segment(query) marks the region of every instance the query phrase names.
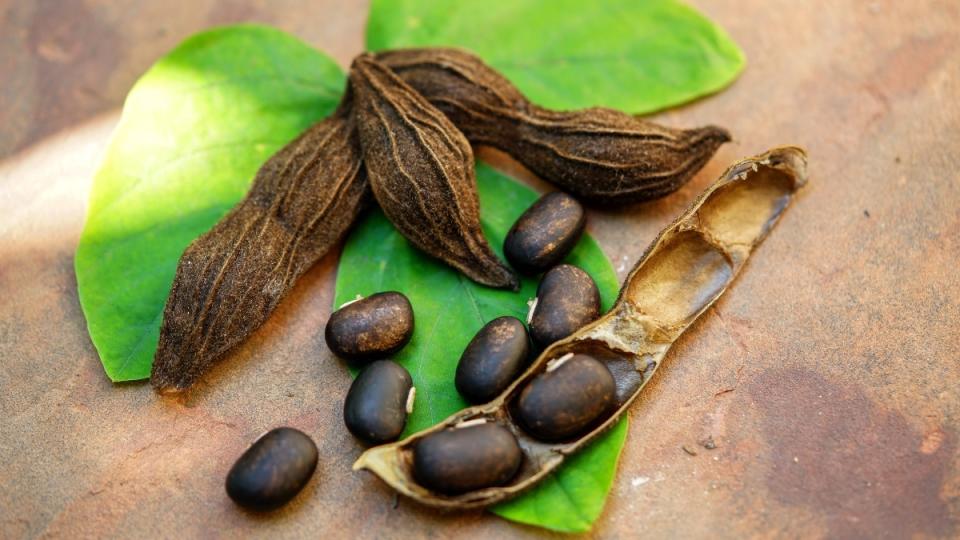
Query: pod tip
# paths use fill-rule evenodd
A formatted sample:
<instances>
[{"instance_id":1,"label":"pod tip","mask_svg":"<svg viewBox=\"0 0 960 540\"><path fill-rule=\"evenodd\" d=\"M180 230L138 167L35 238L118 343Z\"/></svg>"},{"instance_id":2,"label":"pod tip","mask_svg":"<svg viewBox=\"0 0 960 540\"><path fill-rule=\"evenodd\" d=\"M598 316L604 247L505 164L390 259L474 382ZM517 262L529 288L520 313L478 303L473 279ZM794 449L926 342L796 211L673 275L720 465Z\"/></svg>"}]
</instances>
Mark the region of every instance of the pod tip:
<instances>
[{"instance_id":1,"label":"pod tip","mask_svg":"<svg viewBox=\"0 0 960 540\"><path fill-rule=\"evenodd\" d=\"M727 143L733 140L730 131L722 127L714 125L708 125L701 129L706 138L714 140L719 144Z\"/></svg>"}]
</instances>

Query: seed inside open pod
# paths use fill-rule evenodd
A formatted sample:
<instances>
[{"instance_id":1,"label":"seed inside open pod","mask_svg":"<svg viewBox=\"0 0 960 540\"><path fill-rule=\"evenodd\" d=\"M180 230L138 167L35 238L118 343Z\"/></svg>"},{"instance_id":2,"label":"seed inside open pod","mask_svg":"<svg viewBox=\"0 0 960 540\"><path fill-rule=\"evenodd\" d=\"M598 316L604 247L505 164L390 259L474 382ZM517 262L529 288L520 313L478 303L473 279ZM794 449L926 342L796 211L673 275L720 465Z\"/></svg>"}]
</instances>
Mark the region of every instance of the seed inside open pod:
<instances>
[{"instance_id":1,"label":"seed inside open pod","mask_svg":"<svg viewBox=\"0 0 960 540\"><path fill-rule=\"evenodd\" d=\"M477 424L456 426L421 439L414 450L413 470L416 477L425 486L440 493L453 494L501 485L507 482L515 475L521 464L523 455L512 432L497 424L484 422Z\"/></svg>"},{"instance_id":2,"label":"seed inside open pod","mask_svg":"<svg viewBox=\"0 0 960 540\"><path fill-rule=\"evenodd\" d=\"M404 429L408 415L412 410L414 395L411 376L405 368L390 360L378 360L364 368L351 385L344 403L344 420L347 427L352 434L368 444L374 445L396 440Z\"/></svg>"},{"instance_id":3,"label":"seed inside open pod","mask_svg":"<svg viewBox=\"0 0 960 540\"><path fill-rule=\"evenodd\" d=\"M569 353L549 362L544 372L531 380L520 393L515 403L517 419L526 431L538 439L546 441L560 441L580 434L613 408L616 398L616 386L612 375L604 364L585 354Z\"/></svg>"}]
</instances>

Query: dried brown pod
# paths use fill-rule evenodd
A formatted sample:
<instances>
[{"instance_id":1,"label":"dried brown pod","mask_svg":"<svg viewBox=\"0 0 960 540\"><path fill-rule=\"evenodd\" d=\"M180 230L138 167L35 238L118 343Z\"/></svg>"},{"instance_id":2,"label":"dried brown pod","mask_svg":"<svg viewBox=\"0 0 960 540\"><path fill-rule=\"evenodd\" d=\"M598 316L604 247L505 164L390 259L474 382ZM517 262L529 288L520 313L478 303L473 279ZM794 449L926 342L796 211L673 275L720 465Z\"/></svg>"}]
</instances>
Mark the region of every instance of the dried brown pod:
<instances>
[{"instance_id":1,"label":"dried brown pod","mask_svg":"<svg viewBox=\"0 0 960 540\"><path fill-rule=\"evenodd\" d=\"M499 502L530 488L563 463L568 455L578 451L616 423L653 375L674 341L726 290L753 251L775 225L800 186L806 182L806 156L800 148L784 147L735 163L676 220L659 235L627 277L616 304L605 316L547 348L511 386L489 403L462 410L434 426L398 442L367 450L354 465L354 470L365 469L372 471L397 491L424 504L453 509L480 507ZM514 421L519 395L534 379L571 353L588 355L604 364L613 376L617 386L612 410L588 431L571 440L544 442L533 437ZM417 481L412 469L417 443L432 434L472 421L496 424L513 433L524 455L521 468L507 484L450 495L428 489Z\"/></svg>"},{"instance_id":2,"label":"dried brown pod","mask_svg":"<svg viewBox=\"0 0 960 540\"><path fill-rule=\"evenodd\" d=\"M343 410L345 425L352 434L365 443L372 445L393 441L399 438L406 424L407 417L413 410L415 391L410 374L405 368L390 360L377 360L364 368L351 385L345 399Z\"/></svg>"},{"instance_id":3,"label":"dried brown pod","mask_svg":"<svg viewBox=\"0 0 960 540\"><path fill-rule=\"evenodd\" d=\"M180 259L173 285L165 307L159 342L150 381L158 391L178 392L189 388L205 370L262 325L297 279L341 239L369 199L369 190L361 160L359 143L347 99L333 115L313 126L270 158L260 169L247 196L208 232L191 243Z\"/></svg>"},{"instance_id":4,"label":"dried brown pod","mask_svg":"<svg viewBox=\"0 0 960 540\"><path fill-rule=\"evenodd\" d=\"M714 126L682 130L667 127L610 109L595 108L566 112L551 111L532 104L505 78L475 55L459 49L426 48L392 50L379 53L376 58L447 115L472 143L492 146L507 153L542 179L551 182L585 201L599 205L620 205L654 199L673 192L689 180L714 154L720 145L731 139L727 130Z\"/></svg>"},{"instance_id":5,"label":"dried brown pod","mask_svg":"<svg viewBox=\"0 0 960 540\"><path fill-rule=\"evenodd\" d=\"M438 110L369 54L357 56L352 65L349 80L355 98L354 111L363 151L363 158L374 195L387 217L408 240L424 252L445 262L479 283L493 287L518 289L520 280L496 257L482 233L472 149L460 131Z\"/></svg>"}]
</instances>

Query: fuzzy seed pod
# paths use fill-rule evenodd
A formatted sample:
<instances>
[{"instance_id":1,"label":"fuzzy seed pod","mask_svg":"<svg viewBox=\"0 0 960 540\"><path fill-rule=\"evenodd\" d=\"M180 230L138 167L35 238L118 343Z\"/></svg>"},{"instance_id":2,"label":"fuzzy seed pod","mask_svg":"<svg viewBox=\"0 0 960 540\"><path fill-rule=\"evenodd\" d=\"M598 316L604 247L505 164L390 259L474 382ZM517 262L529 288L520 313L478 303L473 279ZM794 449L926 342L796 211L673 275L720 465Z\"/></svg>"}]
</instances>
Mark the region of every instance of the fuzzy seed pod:
<instances>
[{"instance_id":1,"label":"fuzzy seed pod","mask_svg":"<svg viewBox=\"0 0 960 540\"><path fill-rule=\"evenodd\" d=\"M170 295L166 303L159 341L150 381L158 391L177 392L187 389L213 364L263 324L298 278L342 238L369 199L369 190L361 160L359 142L346 101L336 113L312 127L269 159L260 169L247 196L208 232L195 240L181 256Z\"/></svg>"},{"instance_id":2,"label":"fuzzy seed pod","mask_svg":"<svg viewBox=\"0 0 960 540\"><path fill-rule=\"evenodd\" d=\"M355 96L354 112L363 149L363 157L374 195L387 217L408 240L423 251L447 263L477 282L492 287L515 289L520 285L517 276L496 257L482 233L472 149L460 131L439 111L370 55L365 53L355 59L350 72L350 84Z\"/></svg>"},{"instance_id":3,"label":"fuzzy seed pod","mask_svg":"<svg viewBox=\"0 0 960 540\"><path fill-rule=\"evenodd\" d=\"M464 134L471 143L491 146L507 153L538 176L589 203L604 206L613 206L656 199L675 191L693 177L714 154L720 145L731 140L727 130L714 126L684 130L665 127L612 109L594 108L565 112L552 111L532 104L505 78L476 56L459 49L429 48L386 51L376 57L445 114Z\"/></svg>"}]
</instances>

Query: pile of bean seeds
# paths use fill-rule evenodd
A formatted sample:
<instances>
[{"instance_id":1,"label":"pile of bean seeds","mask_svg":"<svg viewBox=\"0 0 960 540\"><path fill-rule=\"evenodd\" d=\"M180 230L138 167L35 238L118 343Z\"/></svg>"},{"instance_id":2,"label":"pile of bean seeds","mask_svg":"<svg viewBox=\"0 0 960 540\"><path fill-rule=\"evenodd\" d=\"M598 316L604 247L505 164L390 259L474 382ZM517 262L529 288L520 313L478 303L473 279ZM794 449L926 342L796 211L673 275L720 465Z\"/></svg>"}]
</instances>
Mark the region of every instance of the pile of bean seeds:
<instances>
[{"instance_id":1,"label":"pile of bean seeds","mask_svg":"<svg viewBox=\"0 0 960 540\"><path fill-rule=\"evenodd\" d=\"M600 316L600 296L594 280L580 268L562 262L583 235L586 214L579 202L565 193L555 192L544 195L520 216L507 235L503 248L507 259L516 270L529 276L543 274L525 323L511 316L498 317L481 328L462 353L453 383L465 400L473 405L488 402L505 390L527 367L534 353L569 335ZM325 329L325 340L333 353L361 371L348 390L344 403L344 422L349 432L365 445L382 444L398 440L416 403L416 390L408 370L388 358L407 345L414 331L414 311L408 299L399 292L388 291L347 302L331 315ZM522 389L515 404L515 417L524 430L536 439L548 442L570 439L592 428L616 402L614 378L603 363L585 354L570 354L556 360ZM414 473L421 484L439 493L454 494L508 483L521 467L523 456L515 436L503 426L482 421L463 423L423 438L414 449ZM227 477L227 493L239 505L258 510L277 508L294 497L308 481L317 466L317 448L307 435L292 428L279 428L258 439L238 460Z\"/></svg>"}]
</instances>

